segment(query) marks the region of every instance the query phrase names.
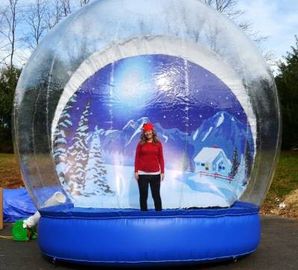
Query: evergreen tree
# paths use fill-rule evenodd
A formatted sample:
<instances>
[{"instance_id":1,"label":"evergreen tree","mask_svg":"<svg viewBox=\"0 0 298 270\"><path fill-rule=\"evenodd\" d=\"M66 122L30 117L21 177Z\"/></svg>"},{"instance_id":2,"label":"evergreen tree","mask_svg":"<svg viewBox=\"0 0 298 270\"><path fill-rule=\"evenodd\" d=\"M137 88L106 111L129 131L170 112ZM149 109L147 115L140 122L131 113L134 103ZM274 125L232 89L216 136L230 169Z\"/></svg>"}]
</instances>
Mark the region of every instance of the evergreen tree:
<instances>
[{"instance_id":1,"label":"evergreen tree","mask_svg":"<svg viewBox=\"0 0 298 270\"><path fill-rule=\"evenodd\" d=\"M234 178L237 172L239 165L238 154L237 147L235 147L233 154L232 162L232 166L231 171L229 175L232 178Z\"/></svg>"},{"instance_id":2,"label":"evergreen tree","mask_svg":"<svg viewBox=\"0 0 298 270\"><path fill-rule=\"evenodd\" d=\"M234 177L238 184L238 187L241 191L241 187L246 185L248 181L247 177L246 176L245 156L243 155L241 155L240 160L240 162L236 173ZM240 190L236 190L238 191Z\"/></svg>"},{"instance_id":3,"label":"evergreen tree","mask_svg":"<svg viewBox=\"0 0 298 270\"><path fill-rule=\"evenodd\" d=\"M72 141L72 144L68 151L68 164L69 168L67 176L69 180L68 185L69 192L73 195L81 195L85 184L85 170L88 159L88 129L89 131L88 123L88 119L90 107L90 102L88 102L85 109L82 114L74 137Z\"/></svg>"},{"instance_id":4,"label":"evergreen tree","mask_svg":"<svg viewBox=\"0 0 298 270\"><path fill-rule=\"evenodd\" d=\"M279 68L280 74L275 78L280 100L281 107L283 132L282 133L282 145L283 149L289 149L294 147L298 147L298 113L297 115L298 107L298 37L296 37L296 42L295 46L291 47L292 52L288 52L285 58L285 62L279 64Z\"/></svg>"},{"instance_id":5,"label":"evergreen tree","mask_svg":"<svg viewBox=\"0 0 298 270\"><path fill-rule=\"evenodd\" d=\"M9 68L4 68L0 70L0 152L13 152L12 135L12 123L11 118L13 107L13 101L16 87L18 79L20 75L21 70L14 67L7 67Z\"/></svg>"},{"instance_id":6,"label":"evergreen tree","mask_svg":"<svg viewBox=\"0 0 298 270\"><path fill-rule=\"evenodd\" d=\"M105 169L100 140L99 131L97 127L95 127L95 131L91 138L91 142L90 147L88 161L86 168L86 173L84 194L89 195L99 194L102 195L113 194L114 192L110 188L110 187L107 183L106 175L108 171Z\"/></svg>"},{"instance_id":7,"label":"evergreen tree","mask_svg":"<svg viewBox=\"0 0 298 270\"><path fill-rule=\"evenodd\" d=\"M67 180L65 176L66 175L68 170L67 157L67 139L66 139L68 134L69 128L71 128L73 124L70 117L70 110L72 109L73 105L76 101L77 96L76 93L75 93L65 107L62 113L57 126L56 129L54 139L53 155L56 165L56 169L58 176L59 179L63 186L67 184Z\"/></svg>"},{"instance_id":8,"label":"evergreen tree","mask_svg":"<svg viewBox=\"0 0 298 270\"><path fill-rule=\"evenodd\" d=\"M248 181L248 177L249 178L252 167L253 160L252 155L250 148L250 146L248 142L246 142L244 153L245 157L245 175Z\"/></svg>"}]
</instances>

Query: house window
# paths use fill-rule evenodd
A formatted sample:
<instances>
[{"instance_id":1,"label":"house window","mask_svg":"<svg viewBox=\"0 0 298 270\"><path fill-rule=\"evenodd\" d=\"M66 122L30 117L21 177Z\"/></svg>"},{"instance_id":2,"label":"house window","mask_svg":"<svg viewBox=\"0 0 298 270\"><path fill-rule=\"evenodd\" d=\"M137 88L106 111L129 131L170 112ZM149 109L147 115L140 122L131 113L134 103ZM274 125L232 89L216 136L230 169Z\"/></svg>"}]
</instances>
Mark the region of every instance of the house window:
<instances>
[{"instance_id":1,"label":"house window","mask_svg":"<svg viewBox=\"0 0 298 270\"><path fill-rule=\"evenodd\" d=\"M220 163L218 167L219 171L224 170L225 170L225 165L224 167L223 163Z\"/></svg>"},{"instance_id":2,"label":"house window","mask_svg":"<svg viewBox=\"0 0 298 270\"><path fill-rule=\"evenodd\" d=\"M223 166L219 166L220 171L221 170L225 170L225 167Z\"/></svg>"}]
</instances>

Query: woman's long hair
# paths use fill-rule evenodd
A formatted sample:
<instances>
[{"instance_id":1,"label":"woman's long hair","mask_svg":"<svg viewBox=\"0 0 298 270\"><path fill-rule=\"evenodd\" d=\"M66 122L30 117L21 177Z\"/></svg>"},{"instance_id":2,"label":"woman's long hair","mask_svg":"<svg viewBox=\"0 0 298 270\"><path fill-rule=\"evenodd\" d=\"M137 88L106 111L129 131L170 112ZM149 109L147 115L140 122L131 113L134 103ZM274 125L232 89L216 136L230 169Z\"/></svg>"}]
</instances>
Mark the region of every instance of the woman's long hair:
<instances>
[{"instance_id":1,"label":"woman's long hair","mask_svg":"<svg viewBox=\"0 0 298 270\"><path fill-rule=\"evenodd\" d=\"M142 144L146 143L147 140L146 139L145 133L146 132L142 131L140 139L140 144ZM155 130L152 130L153 138L153 143L155 143L155 144L159 142L159 139L158 138Z\"/></svg>"}]
</instances>

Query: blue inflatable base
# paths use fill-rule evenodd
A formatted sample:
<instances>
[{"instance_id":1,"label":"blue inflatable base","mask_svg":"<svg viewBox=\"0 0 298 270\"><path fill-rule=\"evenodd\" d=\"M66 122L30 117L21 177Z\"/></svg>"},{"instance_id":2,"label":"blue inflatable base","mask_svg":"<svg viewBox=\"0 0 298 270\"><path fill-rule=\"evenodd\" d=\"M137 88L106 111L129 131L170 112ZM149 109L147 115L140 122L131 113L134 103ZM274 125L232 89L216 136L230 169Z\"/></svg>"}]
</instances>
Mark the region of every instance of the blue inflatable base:
<instances>
[{"instance_id":1,"label":"blue inflatable base","mask_svg":"<svg viewBox=\"0 0 298 270\"><path fill-rule=\"evenodd\" d=\"M174 209L157 212L153 211L143 212L136 209L109 209L77 208L67 205L45 208L40 210L41 214L38 239L42 254L56 260L87 264L110 265L144 265L194 263L234 259L251 253L255 251L260 241L260 227L259 208L253 204L242 202L236 202L231 208L185 209Z\"/></svg>"}]
</instances>

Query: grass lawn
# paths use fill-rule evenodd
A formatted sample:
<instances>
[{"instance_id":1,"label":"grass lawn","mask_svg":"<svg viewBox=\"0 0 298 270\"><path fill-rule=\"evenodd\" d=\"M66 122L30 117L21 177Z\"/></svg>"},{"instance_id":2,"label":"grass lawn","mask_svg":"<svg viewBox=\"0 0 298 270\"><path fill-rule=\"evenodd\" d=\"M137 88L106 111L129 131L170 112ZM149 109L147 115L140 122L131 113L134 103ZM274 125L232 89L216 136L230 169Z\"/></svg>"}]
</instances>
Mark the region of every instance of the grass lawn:
<instances>
[{"instance_id":1,"label":"grass lawn","mask_svg":"<svg viewBox=\"0 0 298 270\"><path fill-rule=\"evenodd\" d=\"M286 211L280 211L279 207L280 203L284 201L287 196L295 191L298 191L298 151L286 152L281 152L280 157L270 189L263 204L262 209L263 213L268 214L276 214L276 211L283 215L287 215ZM298 209L296 209L294 216L298 218ZM296 206L298 203L298 197L297 200Z\"/></svg>"},{"instance_id":2,"label":"grass lawn","mask_svg":"<svg viewBox=\"0 0 298 270\"><path fill-rule=\"evenodd\" d=\"M16 188L22 186L23 184L19 167L18 163L17 158L15 155L11 154L0 153L0 187L7 188Z\"/></svg>"},{"instance_id":3,"label":"grass lawn","mask_svg":"<svg viewBox=\"0 0 298 270\"><path fill-rule=\"evenodd\" d=\"M261 212L264 214L279 214L287 216L288 213L291 212L290 216L298 217L298 209L295 210L293 215L293 211L285 211L288 209L283 209L281 212L279 206L289 194L296 190L298 191L298 151L294 152L282 152L281 153L278 165L276 169L274 178L271 185L270 189L262 206ZM19 187L23 185L16 156L12 154L6 154L0 153L0 187L9 188L14 188ZM297 199L297 206L298 204L298 197Z\"/></svg>"}]
</instances>

